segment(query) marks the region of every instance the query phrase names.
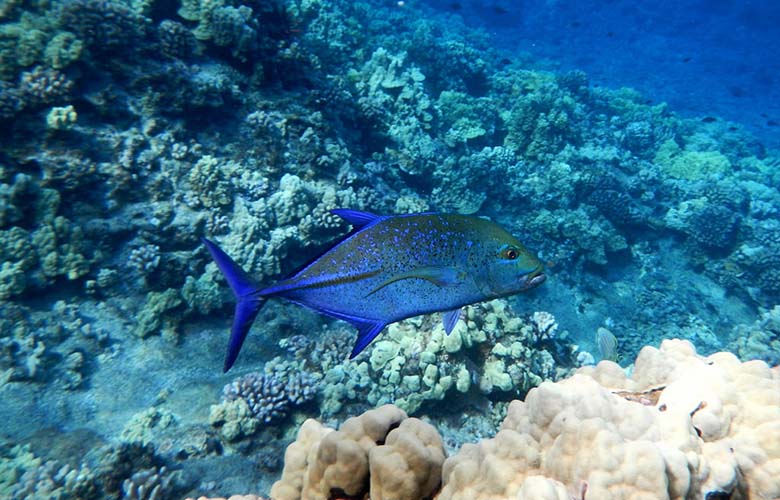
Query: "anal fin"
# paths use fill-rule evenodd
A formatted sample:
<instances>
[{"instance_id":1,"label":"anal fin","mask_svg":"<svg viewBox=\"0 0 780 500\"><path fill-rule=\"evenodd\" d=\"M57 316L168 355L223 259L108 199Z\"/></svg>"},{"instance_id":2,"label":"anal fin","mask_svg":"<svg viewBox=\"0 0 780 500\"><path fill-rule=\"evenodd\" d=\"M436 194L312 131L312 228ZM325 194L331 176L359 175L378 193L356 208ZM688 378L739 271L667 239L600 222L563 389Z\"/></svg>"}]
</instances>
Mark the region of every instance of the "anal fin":
<instances>
[{"instance_id":1,"label":"anal fin","mask_svg":"<svg viewBox=\"0 0 780 500\"><path fill-rule=\"evenodd\" d=\"M365 349L369 343L375 339L387 325L383 322L359 321L352 320L354 321L350 321L358 330L358 338L348 359L353 359Z\"/></svg>"},{"instance_id":2,"label":"anal fin","mask_svg":"<svg viewBox=\"0 0 780 500\"><path fill-rule=\"evenodd\" d=\"M446 311L443 314L443 323L444 329L447 335L451 334L461 317L462 310L463 309L459 308L454 310Z\"/></svg>"}]
</instances>

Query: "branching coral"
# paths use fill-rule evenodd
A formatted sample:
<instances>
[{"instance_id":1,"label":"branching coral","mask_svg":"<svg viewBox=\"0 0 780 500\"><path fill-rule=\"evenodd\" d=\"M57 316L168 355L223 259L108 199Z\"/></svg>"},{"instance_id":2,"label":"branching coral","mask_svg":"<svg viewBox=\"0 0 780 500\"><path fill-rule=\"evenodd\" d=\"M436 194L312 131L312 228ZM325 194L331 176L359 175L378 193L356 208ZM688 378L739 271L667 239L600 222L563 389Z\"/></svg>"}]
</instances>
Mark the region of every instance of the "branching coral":
<instances>
[{"instance_id":1,"label":"branching coral","mask_svg":"<svg viewBox=\"0 0 780 500\"><path fill-rule=\"evenodd\" d=\"M298 406L316 397L318 377L301 369L296 363L284 363L278 357L267 363L263 372L253 372L240 377L224 387L223 394L226 402L241 400L246 401L252 415L261 422L266 424L276 419L286 416L291 407Z\"/></svg>"},{"instance_id":2,"label":"branching coral","mask_svg":"<svg viewBox=\"0 0 780 500\"><path fill-rule=\"evenodd\" d=\"M97 474L85 466L74 468L66 464L62 464L55 461L45 461L41 458L36 456L25 446L16 446L0 455L3 465L0 465L0 494L5 498L24 500L78 498L97 498L99 490Z\"/></svg>"},{"instance_id":3,"label":"branching coral","mask_svg":"<svg viewBox=\"0 0 780 500\"><path fill-rule=\"evenodd\" d=\"M266 364L262 372L252 372L238 378L223 388L223 402L218 405L212 405L210 413L210 422L219 429L222 436L228 441L235 441L252 436L260 428L285 417L296 407L305 404L316 396L319 389L320 376L304 370L302 361L286 362L277 357Z\"/></svg>"}]
</instances>

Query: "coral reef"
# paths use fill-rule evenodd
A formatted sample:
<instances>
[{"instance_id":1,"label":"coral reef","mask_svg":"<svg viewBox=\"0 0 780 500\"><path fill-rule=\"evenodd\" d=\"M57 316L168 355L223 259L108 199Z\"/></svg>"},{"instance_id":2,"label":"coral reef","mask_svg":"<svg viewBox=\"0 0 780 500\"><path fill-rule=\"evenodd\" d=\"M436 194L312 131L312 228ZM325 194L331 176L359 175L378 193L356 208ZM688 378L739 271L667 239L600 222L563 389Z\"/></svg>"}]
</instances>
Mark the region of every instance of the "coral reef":
<instances>
[{"instance_id":1,"label":"coral reef","mask_svg":"<svg viewBox=\"0 0 780 500\"><path fill-rule=\"evenodd\" d=\"M445 464L443 495L485 486L462 470L475 459L515 495L581 497L604 495L604 480L633 489L631 469L620 478L595 466L623 451L653 470L644 489L668 480L668 496L714 492L772 491L760 476L774 466L746 416L747 409L772 413L745 400L770 383L763 365L710 354L727 348L743 359L778 364L780 281L780 156L735 125L717 117L687 118L633 90L591 84L583 71L552 72L553 64L493 46L488 33L467 27L459 14L431 9L432 2L184 0L172 3L147 0L0 1L0 351L1 412L10 444L0 444L0 496L12 498L175 498L268 488L295 428L308 416L335 422L386 403L396 404L394 424L381 429L382 444L346 445L364 472L347 488L356 494L424 496L435 490L443 449L492 436L513 398L527 401L512 404L504 428L495 439L465 449ZM446 211L490 216L540 254L549 269L549 282L534 294L467 307L455 331L447 337L436 314L392 324L362 356L348 361L355 329L271 301L247 342L244 361L254 370L233 381L218 374L233 302L199 238L212 237L255 279L269 285L316 255L350 229L328 211L339 206L391 214ZM329 496L343 470L304 454L338 432L307 422L286 479ZM655 389L640 379L648 365L668 367L659 378L668 410L623 399L613 391L640 392ZM48 429L89 429L100 436L70 453L44 439ZM625 364L642 351L631 376L606 362L561 381L596 355ZM679 344L663 344L664 366L645 345L683 336L694 343L701 357ZM549 452L554 432L567 449L585 441L570 458ZM444 434L441 445L420 422L397 415L427 417ZM527 409L544 394L553 423ZM675 394L684 384L706 407ZM618 422L617 409L636 417L629 425ZM725 378L726 393L705 383ZM730 487L725 477L737 467L741 474ZM506 449L522 443L525 456ZM701 380L682 380L687 369Z\"/></svg>"},{"instance_id":2,"label":"coral reef","mask_svg":"<svg viewBox=\"0 0 780 500\"><path fill-rule=\"evenodd\" d=\"M3 443L0 465L0 493L5 498L24 500L79 498L86 500L106 498L120 498L128 500L158 500L174 497L181 487L179 473L169 471L147 447L125 444L115 448L105 448L100 462L92 468L84 464L75 467L52 460L47 461L31 452L27 446L6 447Z\"/></svg>"},{"instance_id":3,"label":"coral reef","mask_svg":"<svg viewBox=\"0 0 780 500\"><path fill-rule=\"evenodd\" d=\"M585 367L564 381L546 382L529 392L524 401L512 401L496 437L466 445L446 460L437 431L390 404L346 421L337 432L309 419L299 428L297 440L287 448L283 477L272 487L271 496L278 499L328 498L334 495L359 496L368 492L372 498L384 498L384 485L393 485L392 498L412 499L428 497L442 485L435 498L518 498L539 499L598 498L702 498L722 495L737 498L771 498L780 494L777 478L780 466L780 454L775 441L764 439L780 426L780 376L761 361L741 363L733 354L722 352L703 358L688 341L666 340L659 348L645 347L636 359L633 373L629 376L613 362L605 361L594 367Z\"/></svg>"},{"instance_id":4,"label":"coral reef","mask_svg":"<svg viewBox=\"0 0 780 500\"><path fill-rule=\"evenodd\" d=\"M733 340L729 346L730 350L738 355L740 359L749 360L757 359L762 360L772 366L780 365L780 306L775 306L772 310L763 312L758 320L751 325L737 325L732 333Z\"/></svg>"},{"instance_id":5,"label":"coral reef","mask_svg":"<svg viewBox=\"0 0 780 500\"><path fill-rule=\"evenodd\" d=\"M424 403L443 400L451 392L467 393L474 391L495 397L504 397L509 394L520 395L545 379L555 379L566 374L578 355L577 348L570 343L565 333L556 334L557 324L550 313L536 312L527 320L518 317L503 300L466 307L464 316L450 335L446 335L439 317L414 318L390 325L388 332L369 349L368 358L352 368L339 364L325 372L322 408L324 415L331 415L340 410L345 401L364 398L373 406L392 402L409 413L415 413Z\"/></svg>"},{"instance_id":6,"label":"coral reef","mask_svg":"<svg viewBox=\"0 0 780 500\"><path fill-rule=\"evenodd\" d=\"M17 498L21 500L31 500L41 498L95 498L98 491L96 480L96 474L87 467L83 466L75 468L52 461L45 461L31 453L27 447L17 446L3 453L2 480L0 480L0 492L5 491L9 498Z\"/></svg>"}]
</instances>

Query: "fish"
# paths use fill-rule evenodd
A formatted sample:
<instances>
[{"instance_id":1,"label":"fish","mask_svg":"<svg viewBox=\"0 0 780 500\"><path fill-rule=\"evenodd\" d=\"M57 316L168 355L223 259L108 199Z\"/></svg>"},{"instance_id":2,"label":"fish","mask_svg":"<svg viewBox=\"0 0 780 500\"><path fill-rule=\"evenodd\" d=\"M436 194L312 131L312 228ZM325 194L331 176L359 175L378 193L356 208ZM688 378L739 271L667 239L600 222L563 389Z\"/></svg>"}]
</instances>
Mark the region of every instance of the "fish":
<instances>
[{"instance_id":1,"label":"fish","mask_svg":"<svg viewBox=\"0 0 780 500\"><path fill-rule=\"evenodd\" d=\"M358 329L358 337L349 358L353 359L390 324L418 315L442 312L445 331L451 333L460 319L462 306L519 293L536 287L546 280L543 263L512 235L496 223L474 216L438 213L424 213L397 215L378 215L368 212L342 208L329 211L351 224L354 229L342 239L293 274L269 286L263 286L249 275L215 243L203 237L202 241L225 278L236 299L235 312L223 368L226 373L234 364L246 337L261 308L269 298L279 298L301 305L327 316L348 322Z\"/></svg>"},{"instance_id":2,"label":"fish","mask_svg":"<svg viewBox=\"0 0 780 500\"><path fill-rule=\"evenodd\" d=\"M603 327L598 327L595 338L598 349L602 360L607 360L617 362L619 358L617 347L619 342L611 331Z\"/></svg>"}]
</instances>

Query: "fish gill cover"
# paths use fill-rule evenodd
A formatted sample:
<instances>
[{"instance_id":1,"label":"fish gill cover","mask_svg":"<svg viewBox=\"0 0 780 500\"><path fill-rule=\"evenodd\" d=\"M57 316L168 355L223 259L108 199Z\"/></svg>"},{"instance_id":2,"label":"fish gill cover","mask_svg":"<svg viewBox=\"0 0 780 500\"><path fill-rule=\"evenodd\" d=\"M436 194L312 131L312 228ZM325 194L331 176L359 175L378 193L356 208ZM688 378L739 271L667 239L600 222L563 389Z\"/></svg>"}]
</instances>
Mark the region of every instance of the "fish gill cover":
<instances>
[{"instance_id":1,"label":"fish gill cover","mask_svg":"<svg viewBox=\"0 0 780 500\"><path fill-rule=\"evenodd\" d=\"M603 80L597 86L580 70L556 71L550 62L496 43L486 30L463 23L473 4L468 1L430 10L423 2L252 0L66 0L0 3L0 498L158 499L268 491L280 476L285 447L308 416L332 426L370 409L337 432L309 420L288 452L287 468L273 498L383 498L382 483L404 464L418 473L405 482L402 498L425 498L437 491L442 499L499 486L483 484L492 472L472 477L473 459L512 472L494 498L542 498L537 492L605 499L603 465L618 456L632 456L611 498L624 498L637 488L635 478L660 477L645 493L673 497L780 495L777 452L761 443L777 431L780 362L780 154L739 125L716 114L678 115L675 108ZM467 306L449 336L437 314L395 322L355 359L348 359L357 334L345 323L271 301L261 311L234 374L221 375L225 344L234 307L225 281L200 240L214 239L254 280L268 286L319 254L351 228L331 211L340 207L381 214L433 212L487 216L513 234L545 263L548 280L529 294ZM598 422L578 440L564 431L561 450L528 438L551 433L545 417ZM316 447L351 450L346 463L310 462L308 473L294 472L295 459ZM686 454L676 449L662 456L619 422L639 421L664 451L682 444L663 440L686 435ZM486 458L522 442L528 453L508 466ZM502 1L481 14L493 20L542 15L514 11ZM586 446L600 431L611 433L613 446ZM329 465L349 473L320 479ZM498 436L453 455L463 443ZM648 464L673 464L663 470L642 470ZM561 463L558 469L533 469L542 463ZM660 413L685 426L668 427Z\"/></svg>"}]
</instances>

